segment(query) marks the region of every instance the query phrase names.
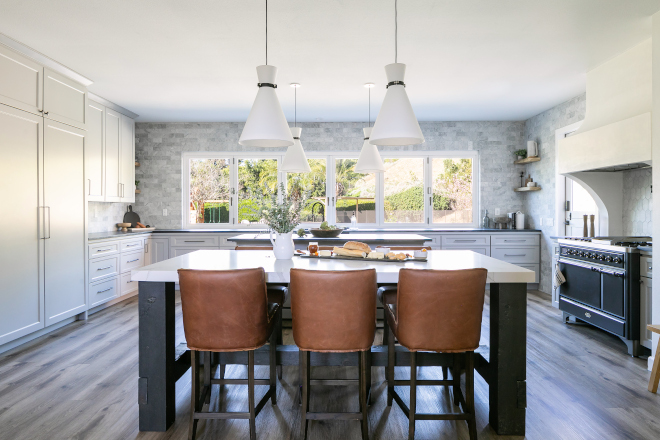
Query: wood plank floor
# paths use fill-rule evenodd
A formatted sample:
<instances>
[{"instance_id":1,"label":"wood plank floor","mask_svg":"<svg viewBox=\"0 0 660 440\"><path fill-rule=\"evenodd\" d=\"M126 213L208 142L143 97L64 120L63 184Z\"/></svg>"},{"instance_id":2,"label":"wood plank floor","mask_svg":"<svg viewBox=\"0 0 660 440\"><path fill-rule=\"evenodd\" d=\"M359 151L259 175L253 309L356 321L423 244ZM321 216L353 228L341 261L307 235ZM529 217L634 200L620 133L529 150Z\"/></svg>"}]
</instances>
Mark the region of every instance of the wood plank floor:
<instances>
[{"instance_id":1,"label":"wood plank floor","mask_svg":"<svg viewBox=\"0 0 660 440\"><path fill-rule=\"evenodd\" d=\"M142 433L138 431L137 385L138 365L137 298L133 298L91 316L87 323L77 322L0 357L0 440L119 439L186 439L188 426L190 374L184 375L177 384L177 422L167 433ZM645 360L627 357L623 342L592 327L562 324L558 310L550 306L549 295L531 291L528 296L528 386L527 439L660 439L660 396L649 393L646 388L649 375ZM299 431L299 408L294 399L297 382L297 367L285 367L283 380L278 384L278 406L267 404L257 420L257 439L296 439ZM407 436L407 420L398 407L387 408L383 368L373 368L374 405L369 409L371 439L401 439ZM353 387L312 387L311 410L338 411L357 411L357 390ZM200 421L198 439L248 439L248 421ZM417 439L468 439L468 433L464 422L417 421ZM310 439L360 439L359 423L352 421L311 422ZM488 387L477 374L475 395L480 439L499 439L488 424ZM419 411L453 411L449 393L441 388L423 387L418 393ZM227 386L222 391L224 409L243 411L247 409L245 387ZM356 378L357 368L322 367L313 369L313 378ZM422 367L419 372L422 378L441 378L441 368ZM246 377L245 366L230 366L227 371L229 377ZM182 339L180 306L177 302L177 336ZM403 378L410 370L399 367L396 375ZM266 377L268 369L259 366L256 374ZM290 331L285 334L285 343L292 343ZM485 318L484 333L487 344L487 322ZM215 386L214 400L220 390Z\"/></svg>"}]
</instances>

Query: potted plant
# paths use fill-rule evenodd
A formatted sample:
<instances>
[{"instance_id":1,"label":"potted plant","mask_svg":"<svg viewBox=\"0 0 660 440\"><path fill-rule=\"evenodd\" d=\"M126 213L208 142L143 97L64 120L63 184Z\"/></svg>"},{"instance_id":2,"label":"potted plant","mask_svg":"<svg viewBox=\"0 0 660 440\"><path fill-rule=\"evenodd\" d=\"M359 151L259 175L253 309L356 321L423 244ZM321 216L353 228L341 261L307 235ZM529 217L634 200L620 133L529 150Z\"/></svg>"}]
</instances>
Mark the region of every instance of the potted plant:
<instances>
[{"instance_id":1,"label":"potted plant","mask_svg":"<svg viewBox=\"0 0 660 440\"><path fill-rule=\"evenodd\" d=\"M135 193L139 194L141 192L138 187L140 182L141 181L137 180L135 182Z\"/></svg>"},{"instance_id":2,"label":"potted plant","mask_svg":"<svg viewBox=\"0 0 660 440\"><path fill-rule=\"evenodd\" d=\"M283 183L279 184L279 193L283 194L281 202L277 193L271 193L269 199L262 206L260 210L262 215L262 222L270 228L270 235L274 253L277 259L291 259L294 253L293 232L300 223L303 209L306 205L308 198L306 193L295 192L291 194L287 194Z\"/></svg>"},{"instance_id":3,"label":"potted plant","mask_svg":"<svg viewBox=\"0 0 660 440\"><path fill-rule=\"evenodd\" d=\"M525 158L527 154L527 150L525 149L519 149L514 152L514 155L516 155L518 160L521 160Z\"/></svg>"}]
</instances>

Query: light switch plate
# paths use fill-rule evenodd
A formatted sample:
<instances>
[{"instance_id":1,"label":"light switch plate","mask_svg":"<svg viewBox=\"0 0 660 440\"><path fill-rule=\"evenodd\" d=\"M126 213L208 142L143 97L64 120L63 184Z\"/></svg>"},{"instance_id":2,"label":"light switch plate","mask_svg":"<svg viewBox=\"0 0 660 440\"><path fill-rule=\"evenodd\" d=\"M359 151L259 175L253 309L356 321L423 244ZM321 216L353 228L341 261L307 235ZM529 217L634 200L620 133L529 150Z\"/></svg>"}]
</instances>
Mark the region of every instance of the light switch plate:
<instances>
[{"instance_id":1,"label":"light switch plate","mask_svg":"<svg viewBox=\"0 0 660 440\"><path fill-rule=\"evenodd\" d=\"M497 208L495 210L495 215L498 216L500 215L500 210L501 209Z\"/></svg>"},{"instance_id":2,"label":"light switch plate","mask_svg":"<svg viewBox=\"0 0 660 440\"><path fill-rule=\"evenodd\" d=\"M542 226L543 226L543 219L541 216L539 220L539 225Z\"/></svg>"},{"instance_id":3,"label":"light switch plate","mask_svg":"<svg viewBox=\"0 0 660 440\"><path fill-rule=\"evenodd\" d=\"M167 209L163 209L163 216L167 216L168 214Z\"/></svg>"}]
</instances>

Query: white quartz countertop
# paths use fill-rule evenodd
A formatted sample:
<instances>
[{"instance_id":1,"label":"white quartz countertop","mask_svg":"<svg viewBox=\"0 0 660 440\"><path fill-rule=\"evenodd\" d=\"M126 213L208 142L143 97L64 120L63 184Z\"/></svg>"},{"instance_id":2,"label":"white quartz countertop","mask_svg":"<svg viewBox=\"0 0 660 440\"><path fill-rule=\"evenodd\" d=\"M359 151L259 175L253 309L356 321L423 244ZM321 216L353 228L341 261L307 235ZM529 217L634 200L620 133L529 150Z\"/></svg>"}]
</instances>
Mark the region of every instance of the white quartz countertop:
<instances>
[{"instance_id":1,"label":"white quartz countertop","mask_svg":"<svg viewBox=\"0 0 660 440\"><path fill-rule=\"evenodd\" d=\"M352 233L343 233L336 237L318 237L308 234L304 237L299 237L294 234L293 241L317 241L321 242L330 241L351 241L374 242L394 242L401 241L406 242L417 241L422 242L431 240L431 238L417 234L407 234L382 232L366 234ZM256 234L243 234L229 238L230 241L270 241L270 233L258 233Z\"/></svg>"},{"instance_id":2,"label":"white quartz countertop","mask_svg":"<svg viewBox=\"0 0 660 440\"><path fill-rule=\"evenodd\" d=\"M428 251L428 262L417 262L417 261L398 263L368 261L307 259L298 257L288 260L276 260L272 251L199 250L140 268L131 271L131 281L178 282L178 269L225 270L263 267L266 273L267 282L278 283L289 283L289 269L294 268L313 270L355 270L375 268L377 272L377 282L382 283L397 283L398 273L401 268L449 270L476 268L486 268L488 272L488 283L534 283L535 273L527 269L467 250L436 250Z\"/></svg>"}]
</instances>

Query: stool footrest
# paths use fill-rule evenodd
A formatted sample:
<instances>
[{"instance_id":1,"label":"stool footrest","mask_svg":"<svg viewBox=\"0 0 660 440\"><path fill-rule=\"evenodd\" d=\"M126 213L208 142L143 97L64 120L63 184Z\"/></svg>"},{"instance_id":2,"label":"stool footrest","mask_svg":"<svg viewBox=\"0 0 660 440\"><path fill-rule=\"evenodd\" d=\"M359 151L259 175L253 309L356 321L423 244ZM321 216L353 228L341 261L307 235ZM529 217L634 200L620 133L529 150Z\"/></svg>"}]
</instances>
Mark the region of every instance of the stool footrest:
<instances>
[{"instance_id":1,"label":"stool footrest","mask_svg":"<svg viewBox=\"0 0 660 440\"><path fill-rule=\"evenodd\" d=\"M249 419L251 413L247 412L194 412L194 418L197 419Z\"/></svg>"},{"instance_id":2,"label":"stool footrest","mask_svg":"<svg viewBox=\"0 0 660 440\"><path fill-rule=\"evenodd\" d=\"M335 386L339 386L358 385L360 380L356 379L310 379L310 385L316 385Z\"/></svg>"},{"instance_id":3,"label":"stool footrest","mask_svg":"<svg viewBox=\"0 0 660 440\"><path fill-rule=\"evenodd\" d=\"M248 379L212 379L211 382L212 385L248 385ZM255 379L254 382L255 385L270 385L269 379Z\"/></svg>"},{"instance_id":4,"label":"stool footrest","mask_svg":"<svg viewBox=\"0 0 660 440\"><path fill-rule=\"evenodd\" d=\"M306 420L362 420L362 412L348 412L330 413L326 413L306 412Z\"/></svg>"},{"instance_id":5,"label":"stool footrest","mask_svg":"<svg viewBox=\"0 0 660 440\"><path fill-rule=\"evenodd\" d=\"M453 386L453 380L417 380L416 382L417 386ZM394 380L394 386L410 386L410 380Z\"/></svg>"}]
</instances>

